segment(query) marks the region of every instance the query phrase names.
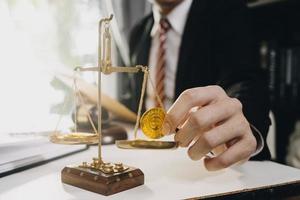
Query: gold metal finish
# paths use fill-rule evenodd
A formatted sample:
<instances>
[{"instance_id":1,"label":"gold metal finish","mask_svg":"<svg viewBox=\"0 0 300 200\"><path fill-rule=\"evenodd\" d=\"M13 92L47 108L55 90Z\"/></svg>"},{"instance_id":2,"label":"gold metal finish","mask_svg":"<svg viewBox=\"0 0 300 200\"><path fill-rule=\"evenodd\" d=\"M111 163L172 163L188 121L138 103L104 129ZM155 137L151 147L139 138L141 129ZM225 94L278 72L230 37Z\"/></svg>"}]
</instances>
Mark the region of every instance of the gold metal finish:
<instances>
[{"instance_id":1,"label":"gold metal finish","mask_svg":"<svg viewBox=\"0 0 300 200\"><path fill-rule=\"evenodd\" d=\"M117 66L111 67L111 66L107 68L109 69L106 69L106 73L118 72L121 73L136 73L140 72L143 67L144 66L128 67L123 67ZM85 67L87 68L80 67L76 67L76 70L78 70L82 72L87 71L92 71L97 72L99 71L98 67Z\"/></svg>"},{"instance_id":2,"label":"gold metal finish","mask_svg":"<svg viewBox=\"0 0 300 200\"><path fill-rule=\"evenodd\" d=\"M139 104L137 116L137 119L134 130L134 138L137 139L137 133L139 125L141 114L143 103L146 87L149 71L148 68L146 68L143 70L144 74L143 79L142 88Z\"/></svg>"},{"instance_id":3,"label":"gold metal finish","mask_svg":"<svg viewBox=\"0 0 300 200\"><path fill-rule=\"evenodd\" d=\"M165 111L161 108L153 108L145 112L141 118L140 123L141 129L146 136L152 139L158 139L164 136L162 132L162 127L165 117Z\"/></svg>"},{"instance_id":4,"label":"gold metal finish","mask_svg":"<svg viewBox=\"0 0 300 200\"><path fill-rule=\"evenodd\" d=\"M75 132L71 132L73 133L64 134L60 133L52 134L50 137L50 141L57 144L67 144L71 145L82 144L97 144L98 142L98 135L93 133Z\"/></svg>"},{"instance_id":5,"label":"gold metal finish","mask_svg":"<svg viewBox=\"0 0 300 200\"><path fill-rule=\"evenodd\" d=\"M130 168L126 166L121 163L105 163L100 160L97 158L93 158L93 161L90 163L84 162L80 165L77 167L88 169L94 170L98 170L106 174L109 174L120 173L124 172Z\"/></svg>"},{"instance_id":6,"label":"gold metal finish","mask_svg":"<svg viewBox=\"0 0 300 200\"><path fill-rule=\"evenodd\" d=\"M116 145L120 148L125 149L174 149L178 147L178 144L175 142L171 141L167 141L149 140L143 140L138 139L134 140L122 140L116 141Z\"/></svg>"}]
</instances>

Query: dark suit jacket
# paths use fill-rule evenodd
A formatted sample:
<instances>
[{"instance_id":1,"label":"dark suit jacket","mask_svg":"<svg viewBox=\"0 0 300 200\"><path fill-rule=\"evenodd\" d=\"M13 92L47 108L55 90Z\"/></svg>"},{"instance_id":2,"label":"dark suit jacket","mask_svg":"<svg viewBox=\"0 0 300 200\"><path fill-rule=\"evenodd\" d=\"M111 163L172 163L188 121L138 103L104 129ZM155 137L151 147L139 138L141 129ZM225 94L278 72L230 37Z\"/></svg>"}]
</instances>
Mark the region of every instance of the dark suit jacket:
<instances>
[{"instance_id":1,"label":"dark suit jacket","mask_svg":"<svg viewBox=\"0 0 300 200\"><path fill-rule=\"evenodd\" d=\"M269 116L269 99L266 75L262 71L253 61L251 37L247 16L247 9L244 0L194 0L191 7L185 27L178 62L176 80L175 99L186 89L195 87L219 84L226 91L229 96L238 98L242 102L244 114L250 123L254 125L263 135L265 140L270 123ZM130 57L133 66L137 64L144 65L148 65L149 52L151 41L150 32L154 22L153 15L151 14L141 21L132 31L130 42ZM134 110L136 110L141 88L142 74L137 75L124 75L121 78L122 83L120 88L121 96L121 101ZM266 145L263 151L254 159L270 159L270 154Z\"/></svg>"}]
</instances>

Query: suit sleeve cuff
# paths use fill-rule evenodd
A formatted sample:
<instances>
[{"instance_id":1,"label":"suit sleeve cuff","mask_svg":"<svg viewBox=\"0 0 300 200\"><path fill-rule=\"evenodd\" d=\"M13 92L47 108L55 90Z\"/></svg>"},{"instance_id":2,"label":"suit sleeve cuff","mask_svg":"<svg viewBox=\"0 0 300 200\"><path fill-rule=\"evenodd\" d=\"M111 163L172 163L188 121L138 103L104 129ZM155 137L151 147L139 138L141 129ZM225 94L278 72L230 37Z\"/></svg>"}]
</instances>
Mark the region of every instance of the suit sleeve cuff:
<instances>
[{"instance_id":1,"label":"suit sleeve cuff","mask_svg":"<svg viewBox=\"0 0 300 200\"><path fill-rule=\"evenodd\" d=\"M250 127L255 138L256 138L257 144L256 151L250 156L253 157L259 154L262 150L265 144L264 145L264 140L262 135L261 133L254 125L250 124Z\"/></svg>"}]
</instances>

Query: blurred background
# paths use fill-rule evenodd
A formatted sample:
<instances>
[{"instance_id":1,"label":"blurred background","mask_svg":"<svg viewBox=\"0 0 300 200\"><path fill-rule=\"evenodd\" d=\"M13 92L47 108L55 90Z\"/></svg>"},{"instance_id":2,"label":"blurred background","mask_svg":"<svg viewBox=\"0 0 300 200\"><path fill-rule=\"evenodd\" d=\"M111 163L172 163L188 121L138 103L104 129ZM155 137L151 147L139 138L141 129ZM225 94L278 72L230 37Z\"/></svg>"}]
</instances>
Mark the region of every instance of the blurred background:
<instances>
[{"instance_id":1,"label":"blurred background","mask_svg":"<svg viewBox=\"0 0 300 200\"><path fill-rule=\"evenodd\" d=\"M136 0L129 3L135 6L133 8L126 4L130 1L121 1L114 4L110 1L92 0L65 1L45 0L4 0L0 2L0 22L1 26L0 39L0 58L1 63L0 84L1 97L0 110L1 132L7 132L30 131L44 129L55 123L57 116L61 112L69 115L71 107L71 91L55 80L55 73L71 73L76 66L97 66L98 20L109 12L117 12L119 17L117 29L114 29L124 56L127 47L126 40L130 28L137 20L130 20L130 12L126 8L135 10L134 14L144 16L146 8L146 2ZM111 75L103 78L103 91L112 97L116 97L116 75ZM92 73L83 73L84 79L90 82L95 82L96 75ZM64 101L68 101L68 105L66 109L62 110L62 105ZM126 14L129 18L122 18Z\"/></svg>"},{"instance_id":2,"label":"blurred background","mask_svg":"<svg viewBox=\"0 0 300 200\"><path fill-rule=\"evenodd\" d=\"M48 130L54 129L59 115L63 113L66 117L63 126L68 126L72 123L69 116L72 110L72 90L55 78L56 73L65 73L72 74L72 70L77 66L97 66L97 29L98 19L111 13L115 14L116 20L112 26L115 45L114 49L115 53L114 62L125 65L129 64L127 43L130 30L137 21L151 11L151 4L146 0L66 0L62 1L54 0L0 0L0 70L0 89L1 93L0 106L0 133ZM298 121L300 108L300 27L299 23L300 15L300 5L299 0L248 0L248 6L255 38L254 49L256 56L257 65L261 66L269 75L269 86L271 93L272 111L271 115L273 123L268 140L272 151L272 158L279 162L300 167L300 125ZM114 98L118 98L118 86L121 82L116 75L105 76L102 83L104 92ZM97 75L90 73L81 74L85 80L91 83L95 83ZM66 100L68 105L64 110L62 105Z\"/></svg>"}]
</instances>

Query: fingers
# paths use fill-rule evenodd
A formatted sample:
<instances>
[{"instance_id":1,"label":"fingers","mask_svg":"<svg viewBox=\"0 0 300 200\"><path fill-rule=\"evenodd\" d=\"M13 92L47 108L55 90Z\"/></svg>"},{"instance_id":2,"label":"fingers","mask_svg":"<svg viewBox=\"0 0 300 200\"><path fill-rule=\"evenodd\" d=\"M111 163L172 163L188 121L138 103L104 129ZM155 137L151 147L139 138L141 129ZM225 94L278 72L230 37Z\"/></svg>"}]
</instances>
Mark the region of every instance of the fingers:
<instances>
[{"instance_id":1,"label":"fingers","mask_svg":"<svg viewBox=\"0 0 300 200\"><path fill-rule=\"evenodd\" d=\"M193 145L189 148L188 153L189 157L193 160L198 160L200 159L213 149L219 146L219 145L227 143L237 138L242 137L244 129L247 128L248 125L242 120L236 119L240 117L239 116L235 116L227 121L227 122L223 124L213 128L208 131L203 133Z\"/></svg>"},{"instance_id":2,"label":"fingers","mask_svg":"<svg viewBox=\"0 0 300 200\"><path fill-rule=\"evenodd\" d=\"M228 97L222 88L215 86L210 86L186 90L184 93L182 93L167 113L163 127L163 133L166 134L172 132L177 128L180 128L175 136L175 140L178 141L180 146L185 147L190 146L187 153L192 160L198 160L217 147L222 147L215 158L205 158L205 165L208 170L218 170L239 162L246 161L256 149L256 140L253 135L248 122L243 113L241 102L237 99ZM191 112L192 108L197 108L195 111Z\"/></svg>"},{"instance_id":3,"label":"fingers","mask_svg":"<svg viewBox=\"0 0 300 200\"><path fill-rule=\"evenodd\" d=\"M256 141L254 137L247 137L239 141L230 147L224 152L218 156L213 158L205 158L204 160L204 164L207 169L207 170L212 171L220 170L221 169L226 168L236 163L239 163L247 161L252 153L254 152L256 145Z\"/></svg>"},{"instance_id":4,"label":"fingers","mask_svg":"<svg viewBox=\"0 0 300 200\"><path fill-rule=\"evenodd\" d=\"M196 136L214 127L221 122L227 120L236 113L242 108L234 109L233 108L235 101L229 98L225 100L211 105L206 106L195 112L191 114L187 121L176 134L175 140L178 141L180 146L185 147L189 145L193 140ZM227 127L233 129L234 127ZM230 124L226 125L230 126Z\"/></svg>"},{"instance_id":5,"label":"fingers","mask_svg":"<svg viewBox=\"0 0 300 200\"><path fill-rule=\"evenodd\" d=\"M183 92L169 110L167 114L165 122L163 128L163 134L167 134L174 131L178 126L184 122L183 119L185 119L187 116L189 112L193 107L206 105L221 98L223 98L227 97L226 94L222 88L218 86L209 86L205 87L201 87L197 88L189 89Z\"/></svg>"}]
</instances>

